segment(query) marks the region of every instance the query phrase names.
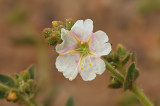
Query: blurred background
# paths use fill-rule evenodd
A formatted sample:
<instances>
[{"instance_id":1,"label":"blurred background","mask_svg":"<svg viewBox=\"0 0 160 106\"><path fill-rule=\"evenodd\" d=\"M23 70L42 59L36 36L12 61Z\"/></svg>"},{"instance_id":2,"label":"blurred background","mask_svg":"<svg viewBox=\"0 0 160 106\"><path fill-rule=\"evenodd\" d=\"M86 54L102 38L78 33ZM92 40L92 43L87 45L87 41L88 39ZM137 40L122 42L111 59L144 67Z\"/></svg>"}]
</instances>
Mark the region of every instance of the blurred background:
<instances>
[{"instance_id":1,"label":"blurred background","mask_svg":"<svg viewBox=\"0 0 160 106\"><path fill-rule=\"evenodd\" d=\"M97 78L90 82L84 82L79 75L72 83L63 77L62 73L59 73L55 67L55 61L58 54L54 50L54 48L45 44L43 37L41 34L43 29L47 27L51 27L51 22L54 20L60 20L65 21L66 18L71 18L75 20L91 18L94 23L94 32L98 30L103 30L108 34L110 41L113 45L113 49L115 49L118 43L122 43L128 50L137 54L138 60L138 66L140 70L140 76L137 81L137 85L141 87L148 97L154 102L156 106L160 105L160 95L159 91L160 87L160 0L0 0L0 73L7 74L11 76L22 71L32 64L36 66L37 81L46 81L46 83L39 94L37 99L41 102L46 102L46 106L64 106L71 95L74 98L75 106L142 106L132 94L128 92L124 93L122 89L112 89L108 88L109 80L111 75L107 70L103 75L95 77ZM4 100L0 100L0 106L18 106L17 104L11 103ZM48 98L50 99L44 99L44 97Z\"/></svg>"}]
</instances>

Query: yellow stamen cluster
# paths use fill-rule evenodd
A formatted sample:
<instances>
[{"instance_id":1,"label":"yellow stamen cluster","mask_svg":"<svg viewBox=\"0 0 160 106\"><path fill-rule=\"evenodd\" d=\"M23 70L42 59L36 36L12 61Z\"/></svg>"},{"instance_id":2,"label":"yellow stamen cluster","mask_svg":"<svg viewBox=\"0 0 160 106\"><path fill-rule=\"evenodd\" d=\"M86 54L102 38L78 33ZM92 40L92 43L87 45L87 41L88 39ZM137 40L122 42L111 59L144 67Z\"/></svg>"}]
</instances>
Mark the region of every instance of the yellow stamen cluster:
<instances>
[{"instance_id":1,"label":"yellow stamen cluster","mask_svg":"<svg viewBox=\"0 0 160 106\"><path fill-rule=\"evenodd\" d=\"M83 42L81 42L81 45L85 43Z\"/></svg>"}]
</instances>

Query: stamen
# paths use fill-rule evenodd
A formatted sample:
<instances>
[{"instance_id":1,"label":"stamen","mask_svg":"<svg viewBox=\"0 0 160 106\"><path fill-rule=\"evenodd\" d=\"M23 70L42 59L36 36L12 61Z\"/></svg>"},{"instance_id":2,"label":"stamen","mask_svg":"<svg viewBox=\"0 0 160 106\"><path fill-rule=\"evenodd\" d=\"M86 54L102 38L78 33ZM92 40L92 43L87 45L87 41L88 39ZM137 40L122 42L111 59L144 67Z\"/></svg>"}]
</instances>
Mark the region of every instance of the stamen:
<instances>
[{"instance_id":1,"label":"stamen","mask_svg":"<svg viewBox=\"0 0 160 106\"><path fill-rule=\"evenodd\" d=\"M83 43L85 42L81 42L81 45L85 44Z\"/></svg>"},{"instance_id":2,"label":"stamen","mask_svg":"<svg viewBox=\"0 0 160 106\"><path fill-rule=\"evenodd\" d=\"M90 61L89 65L92 66L91 62Z\"/></svg>"},{"instance_id":3,"label":"stamen","mask_svg":"<svg viewBox=\"0 0 160 106\"><path fill-rule=\"evenodd\" d=\"M69 52L74 53L74 51L72 50Z\"/></svg>"},{"instance_id":4,"label":"stamen","mask_svg":"<svg viewBox=\"0 0 160 106\"><path fill-rule=\"evenodd\" d=\"M81 70L83 70L83 67L81 67Z\"/></svg>"},{"instance_id":5,"label":"stamen","mask_svg":"<svg viewBox=\"0 0 160 106\"><path fill-rule=\"evenodd\" d=\"M62 55L63 53L62 52L58 55Z\"/></svg>"},{"instance_id":6,"label":"stamen","mask_svg":"<svg viewBox=\"0 0 160 106\"><path fill-rule=\"evenodd\" d=\"M74 79L71 77L68 79L71 81Z\"/></svg>"},{"instance_id":7,"label":"stamen","mask_svg":"<svg viewBox=\"0 0 160 106\"><path fill-rule=\"evenodd\" d=\"M90 56L89 57L89 61L90 61L89 65L92 66Z\"/></svg>"}]
</instances>

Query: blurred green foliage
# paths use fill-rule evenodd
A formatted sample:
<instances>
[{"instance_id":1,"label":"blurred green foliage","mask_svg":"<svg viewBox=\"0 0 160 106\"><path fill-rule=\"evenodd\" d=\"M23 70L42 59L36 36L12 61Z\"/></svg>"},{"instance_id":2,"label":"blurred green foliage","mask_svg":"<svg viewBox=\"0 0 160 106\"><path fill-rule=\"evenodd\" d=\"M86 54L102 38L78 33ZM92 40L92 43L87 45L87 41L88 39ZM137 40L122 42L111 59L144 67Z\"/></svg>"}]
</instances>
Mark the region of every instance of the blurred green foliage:
<instances>
[{"instance_id":1,"label":"blurred green foliage","mask_svg":"<svg viewBox=\"0 0 160 106\"><path fill-rule=\"evenodd\" d=\"M160 13L160 0L144 0L140 1L140 3L138 7L139 12L143 15L145 15L151 13Z\"/></svg>"},{"instance_id":2,"label":"blurred green foliage","mask_svg":"<svg viewBox=\"0 0 160 106\"><path fill-rule=\"evenodd\" d=\"M12 24L24 24L27 19L27 13L25 9L21 6L15 5L17 6L15 6L10 10L6 16L6 18L5 18L7 22L7 23Z\"/></svg>"},{"instance_id":3,"label":"blurred green foliage","mask_svg":"<svg viewBox=\"0 0 160 106\"><path fill-rule=\"evenodd\" d=\"M34 70L35 70L34 66L30 66L30 67L19 74L15 74L15 76L13 78L2 74L0 74L0 98L2 99L6 98L8 101L12 101L14 102L18 100L18 98L22 98L23 96L29 99L32 99L34 97L36 88L34 78Z\"/></svg>"},{"instance_id":4,"label":"blurred green foliage","mask_svg":"<svg viewBox=\"0 0 160 106\"><path fill-rule=\"evenodd\" d=\"M74 101L73 97L70 97L67 102L65 106L74 106Z\"/></svg>"},{"instance_id":5,"label":"blurred green foliage","mask_svg":"<svg viewBox=\"0 0 160 106\"><path fill-rule=\"evenodd\" d=\"M32 36L25 35L24 37L23 35L19 37L12 38L12 44L16 46L20 46L29 45L35 45L37 43L36 39Z\"/></svg>"}]
</instances>

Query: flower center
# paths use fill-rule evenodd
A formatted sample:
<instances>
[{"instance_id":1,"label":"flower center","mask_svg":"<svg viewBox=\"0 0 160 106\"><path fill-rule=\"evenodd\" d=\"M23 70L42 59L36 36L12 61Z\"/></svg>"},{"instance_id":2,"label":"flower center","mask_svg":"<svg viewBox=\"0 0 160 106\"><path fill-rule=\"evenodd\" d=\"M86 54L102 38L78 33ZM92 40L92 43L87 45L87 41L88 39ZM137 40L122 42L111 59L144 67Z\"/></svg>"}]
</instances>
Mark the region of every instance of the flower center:
<instances>
[{"instance_id":1,"label":"flower center","mask_svg":"<svg viewBox=\"0 0 160 106\"><path fill-rule=\"evenodd\" d=\"M78 49L75 50L77 51L83 56L87 56L89 53L89 47L87 43L80 42L82 43L80 45L79 43Z\"/></svg>"}]
</instances>

